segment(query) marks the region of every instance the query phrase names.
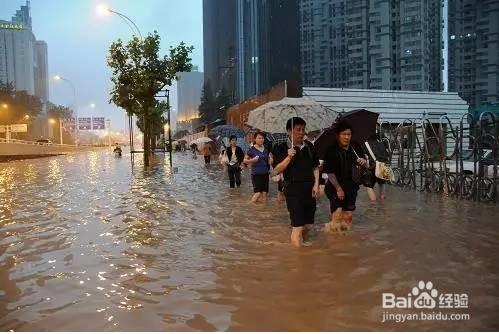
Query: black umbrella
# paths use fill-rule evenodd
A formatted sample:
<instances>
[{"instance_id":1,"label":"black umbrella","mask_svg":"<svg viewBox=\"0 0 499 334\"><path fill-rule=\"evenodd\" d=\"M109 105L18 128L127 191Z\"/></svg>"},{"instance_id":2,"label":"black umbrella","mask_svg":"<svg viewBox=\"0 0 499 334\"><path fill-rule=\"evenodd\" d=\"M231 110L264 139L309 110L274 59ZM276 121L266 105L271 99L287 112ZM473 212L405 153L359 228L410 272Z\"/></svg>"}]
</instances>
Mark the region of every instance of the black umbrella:
<instances>
[{"instance_id":1,"label":"black umbrella","mask_svg":"<svg viewBox=\"0 0 499 334\"><path fill-rule=\"evenodd\" d=\"M345 121L352 127L352 143L362 144L370 138L376 135L377 120L380 114L363 109L357 109L344 113L340 113L339 117L331 127L324 130L319 136L314 143L319 155L320 159L324 159L325 154L330 146L336 144L336 134L335 127L338 122Z\"/></svg>"},{"instance_id":2,"label":"black umbrella","mask_svg":"<svg viewBox=\"0 0 499 334\"><path fill-rule=\"evenodd\" d=\"M314 142L314 145L317 151L320 160L325 160L325 157L328 150L330 146L336 144L336 135L335 131L333 127L331 127L326 129L318 136Z\"/></svg>"},{"instance_id":3,"label":"black umbrella","mask_svg":"<svg viewBox=\"0 0 499 334\"><path fill-rule=\"evenodd\" d=\"M380 114L364 109L357 109L345 113L341 113L338 121L342 120L346 122L351 125L352 129L352 142L359 144L362 144L366 141L372 137L376 136L376 131L377 121Z\"/></svg>"}]
</instances>

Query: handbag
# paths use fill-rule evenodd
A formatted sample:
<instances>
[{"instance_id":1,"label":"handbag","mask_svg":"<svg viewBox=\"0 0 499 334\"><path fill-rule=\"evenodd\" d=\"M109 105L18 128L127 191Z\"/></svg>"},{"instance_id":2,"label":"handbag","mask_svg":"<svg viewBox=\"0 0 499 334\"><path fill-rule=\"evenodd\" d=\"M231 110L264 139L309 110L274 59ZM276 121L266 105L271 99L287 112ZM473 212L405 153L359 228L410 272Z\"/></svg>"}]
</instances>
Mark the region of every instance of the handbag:
<instances>
[{"instance_id":1,"label":"handbag","mask_svg":"<svg viewBox=\"0 0 499 334\"><path fill-rule=\"evenodd\" d=\"M364 184L366 179L368 178L370 173L368 169L364 167L357 164L354 164L352 168L352 180L355 184L360 185Z\"/></svg>"},{"instance_id":2,"label":"handbag","mask_svg":"<svg viewBox=\"0 0 499 334\"><path fill-rule=\"evenodd\" d=\"M220 155L219 160L220 158L220 163L224 166L228 165L229 163L228 154L227 156L227 152L225 149Z\"/></svg>"},{"instance_id":3,"label":"handbag","mask_svg":"<svg viewBox=\"0 0 499 334\"><path fill-rule=\"evenodd\" d=\"M364 184L368 181L371 176L371 171L366 167L358 165L360 164L355 163L352 167L352 180L355 184L359 185L363 185ZM352 149L357 158L360 159L359 155L356 152L352 146Z\"/></svg>"},{"instance_id":4,"label":"handbag","mask_svg":"<svg viewBox=\"0 0 499 334\"><path fill-rule=\"evenodd\" d=\"M393 182L395 181L395 176L393 171L390 165L386 163L377 160L368 142L366 140L365 144L368 151L371 156L375 162L375 176L380 179Z\"/></svg>"}]
</instances>

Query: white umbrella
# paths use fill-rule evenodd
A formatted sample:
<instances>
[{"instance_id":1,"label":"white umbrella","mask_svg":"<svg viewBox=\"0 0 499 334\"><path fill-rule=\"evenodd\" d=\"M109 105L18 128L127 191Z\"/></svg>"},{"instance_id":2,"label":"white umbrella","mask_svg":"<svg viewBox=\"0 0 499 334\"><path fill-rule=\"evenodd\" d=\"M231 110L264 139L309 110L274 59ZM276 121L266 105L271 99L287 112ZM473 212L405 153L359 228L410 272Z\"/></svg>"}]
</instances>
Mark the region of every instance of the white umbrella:
<instances>
[{"instance_id":1,"label":"white umbrella","mask_svg":"<svg viewBox=\"0 0 499 334\"><path fill-rule=\"evenodd\" d=\"M285 127L287 120L293 117L302 117L307 123L306 128L308 132L315 131L330 127L337 118L338 113L308 98L283 98L282 100L269 102L249 112L248 119L246 124L262 131L273 133L281 133L286 131Z\"/></svg>"},{"instance_id":2,"label":"white umbrella","mask_svg":"<svg viewBox=\"0 0 499 334\"><path fill-rule=\"evenodd\" d=\"M202 137L197 139L196 139L192 141L191 141L190 145L194 144L201 145L199 144L204 144L210 142L214 141L213 140L207 137Z\"/></svg>"}]
</instances>

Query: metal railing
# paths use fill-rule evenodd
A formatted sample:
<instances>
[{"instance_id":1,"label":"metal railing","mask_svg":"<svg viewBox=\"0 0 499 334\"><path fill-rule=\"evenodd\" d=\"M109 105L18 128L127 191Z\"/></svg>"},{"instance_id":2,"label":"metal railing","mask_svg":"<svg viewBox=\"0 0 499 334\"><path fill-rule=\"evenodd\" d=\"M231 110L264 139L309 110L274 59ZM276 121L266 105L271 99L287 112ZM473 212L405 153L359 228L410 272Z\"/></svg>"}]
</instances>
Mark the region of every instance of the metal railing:
<instances>
[{"instance_id":1,"label":"metal railing","mask_svg":"<svg viewBox=\"0 0 499 334\"><path fill-rule=\"evenodd\" d=\"M15 139L10 139L8 140L4 138L0 138L0 143L12 143L28 145L42 146L59 147L93 147L97 145L85 144L74 145L70 144L60 144L49 142L50 143L44 142L30 141Z\"/></svg>"},{"instance_id":2,"label":"metal railing","mask_svg":"<svg viewBox=\"0 0 499 334\"><path fill-rule=\"evenodd\" d=\"M395 173L395 185L425 192L440 193L462 199L498 203L499 183L498 171L499 147L499 127L497 118L491 112L483 112L477 120L469 113L463 115L457 125L444 115L440 117L438 123L433 123L425 115L419 120L405 120L396 126L386 122L380 123L380 134L389 150L390 161Z\"/></svg>"}]
</instances>

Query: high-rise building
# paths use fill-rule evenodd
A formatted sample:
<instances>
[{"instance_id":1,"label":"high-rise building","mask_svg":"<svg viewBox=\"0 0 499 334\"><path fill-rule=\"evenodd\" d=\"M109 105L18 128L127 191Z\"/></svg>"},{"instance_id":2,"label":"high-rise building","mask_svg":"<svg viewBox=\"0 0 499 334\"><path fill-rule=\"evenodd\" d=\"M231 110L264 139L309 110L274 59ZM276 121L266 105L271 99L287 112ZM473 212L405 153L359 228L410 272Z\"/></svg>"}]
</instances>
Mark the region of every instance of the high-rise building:
<instances>
[{"instance_id":1,"label":"high-rise building","mask_svg":"<svg viewBox=\"0 0 499 334\"><path fill-rule=\"evenodd\" d=\"M48 71L47 44L42 41L36 41L35 37L32 31L32 24L30 14L30 4L28 0L25 6L21 6L11 21L0 20L0 81L5 84L9 83L13 85L16 91L25 91L29 94L38 96L45 103L48 99Z\"/></svg>"},{"instance_id":2,"label":"high-rise building","mask_svg":"<svg viewBox=\"0 0 499 334\"><path fill-rule=\"evenodd\" d=\"M35 48L35 64L34 75L35 95L39 97L44 103L48 102L49 98L48 87L48 50L46 42L42 41L36 41Z\"/></svg>"},{"instance_id":3,"label":"high-rise building","mask_svg":"<svg viewBox=\"0 0 499 334\"><path fill-rule=\"evenodd\" d=\"M216 95L221 92L222 86L233 98L234 102L239 102L258 94L285 80L300 82L301 75L299 45L299 0L204 0L203 5L205 82L210 82L211 87Z\"/></svg>"},{"instance_id":4,"label":"high-rise building","mask_svg":"<svg viewBox=\"0 0 499 334\"><path fill-rule=\"evenodd\" d=\"M263 79L262 76L267 60L263 57L262 50L268 45L266 37L268 34L268 20L265 19L268 9L268 5L260 0L251 1L243 0L236 0L237 7L236 10L237 15L236 26L237 43L236 41L237 59L237 89L238 101L243 101L245 98L257 95L261 88Z\"/></svg>"},{"instance_id":5,"label":"high-rise building","mask_svg":"<svg viewBox=\"0 0 499 334\"><path fill-rule=\"evenodd\" d=\"M0 21L0 79L4 84L11 83L17 91L26 91L33 96L35 92L34 81L34 62L35 58L34 51L34 45L35 41L30 28L20 23L15 23L7 21Z\"/></svg>"},{"instance_id":6,"label":"high-rise building","mask_svg":"<svg viewBox=\"0 0 499 334\"><path fill-rule=\"evenodd\" d=\"M499 101L499 0L448 0L448 35L449 49L448 70L449 90L459 92L461 97L472 106L477 106L484 103L494 103Z\"/></svg>"},{"instance_id":7,"label":"high-rise building","mask_svg":"<svg viewBox=\"0 0 499 334\"><path fill-rule=\"evenodd\" d=\"M267 89L285 80L292 81L301 86L300 38L300 19L299 0L270 0L269 23L269 37L268 48L269 68L265 70L268 74L266 77L268 81L265 85Z\"/></svg>"},{"instance_id":8,"label":"high-rise building","mask_svg":"<svg viewBox=\"0 0 499 334\"><path fill-rule=\"evenodd\" d=\"M12 18L12 22L15 23L19 23L27 27L31 30L32 26L32 20L30 14L30 2L31 1L27 0L26 5L22 6L21 7Z\"/></svg>"},{"instance_id":9,"label":"high-rise building","mask_svg":"<svg viewBox=\"0 0 499 334\"><path fill-rule=\"evenodd\" d=\"M276 84L285 80L299 82L301 81L300 65L299 0L237 0L236 14L237 18L236 34L237 84L237 93L238 101L242 101L252 96L260 94Z\"/></svg>"},{"instance_id":10,"label":"high-rise building","mask_svg":"<svg viewBox=\"0 0 499 334\"><path fill-rule=\"evenodd\" d=\"M223 87L230 96L235 96L235 76L236 28L236 0L203 0L203 31L204 79L206 83L209 82L212 89L215 94L219 94Z\"/></svg>"},{"instance_id":11,"label":"high-rise building","mask_svg":"<svg viewBox=\"0 0 499 334\"><path fill-rule=\"evenodd\" d=\"M339 87L402 90L440 91L442 87L441 54L440 0L301 0L300 5L300 14L302 73L304 86L313 87Z\"/></svg>"},{"instance_id":12,"label":"high-rise building","mask_svg":"<svg viewBox=\"0 0 499 334\"><path fill-rule=\"evenodd\" d=\"M194 67L192 72L182 72L178 73L177 90L177 107L176 124L171 125L177 130L187 130L192 131L192 120L199 118L198 108L201 103L201 99L203 86L204 76L203 72L198 72L197 67Z\"/></svg>"}]
</instances>

